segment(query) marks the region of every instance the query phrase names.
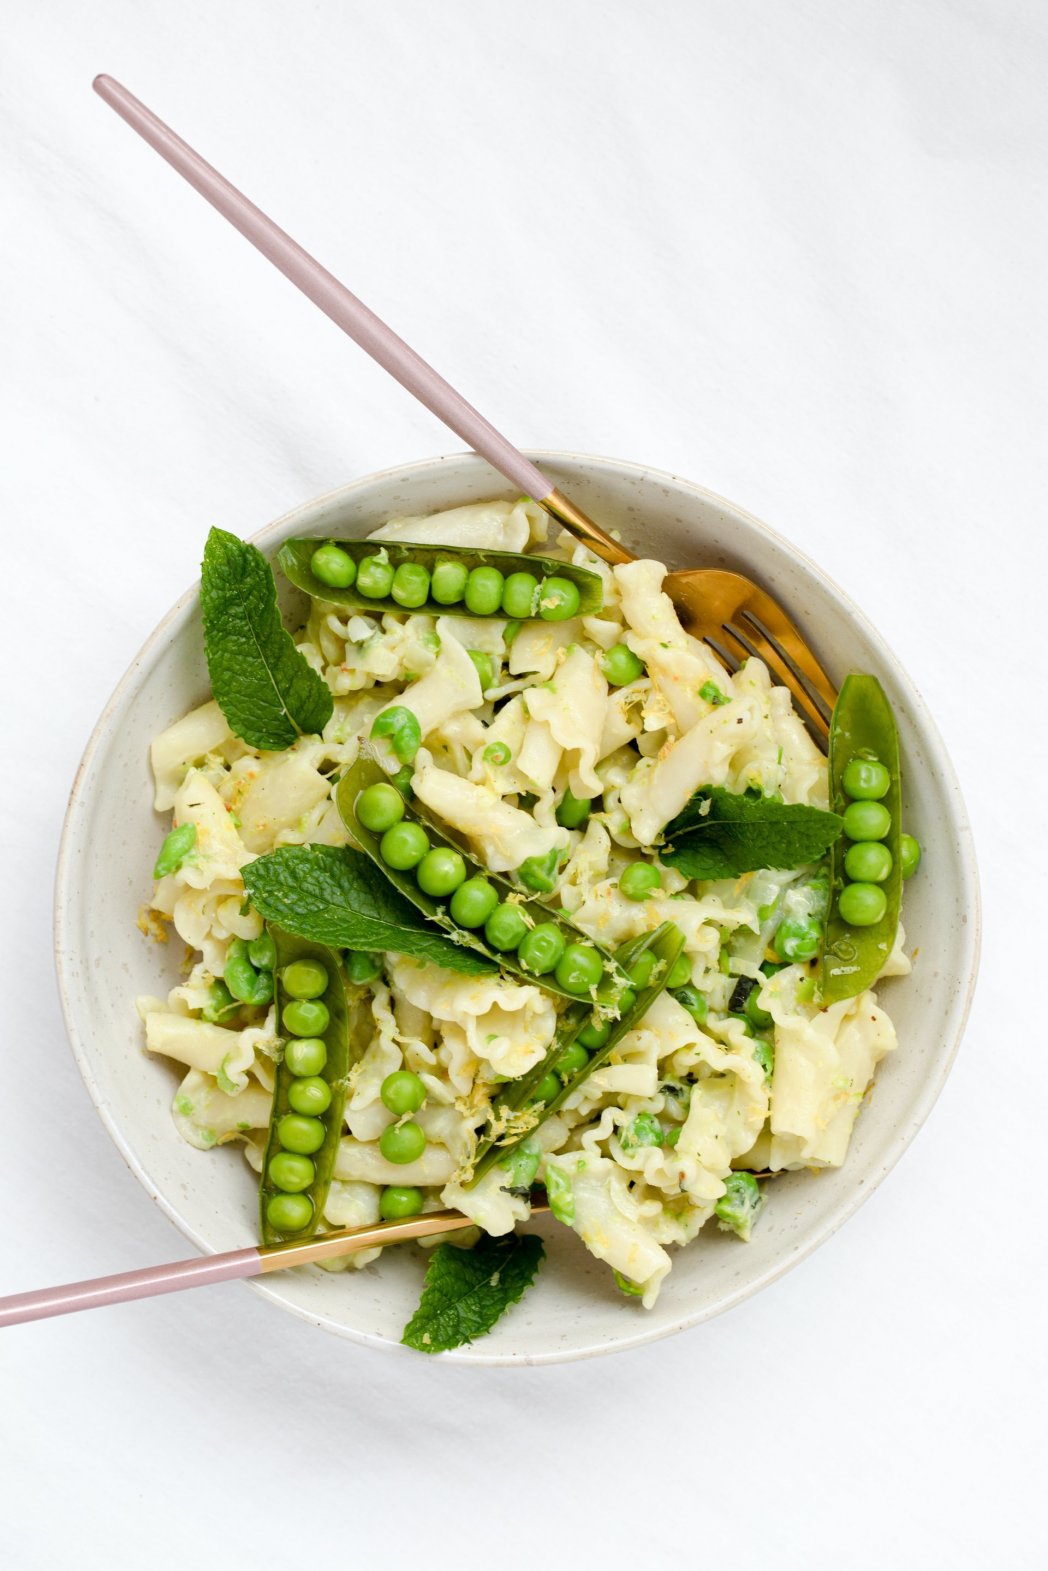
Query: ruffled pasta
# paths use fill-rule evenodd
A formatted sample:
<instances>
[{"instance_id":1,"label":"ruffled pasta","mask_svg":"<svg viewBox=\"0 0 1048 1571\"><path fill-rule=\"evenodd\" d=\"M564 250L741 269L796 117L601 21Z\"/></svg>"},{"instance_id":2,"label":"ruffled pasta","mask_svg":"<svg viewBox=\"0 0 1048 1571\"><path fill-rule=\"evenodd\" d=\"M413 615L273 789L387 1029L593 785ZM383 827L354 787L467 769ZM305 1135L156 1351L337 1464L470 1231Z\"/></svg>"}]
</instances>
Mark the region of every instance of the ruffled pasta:
<instances>
[{"instance_id":1,"label":"ruffled pasta","mask_svg":"<svg viewBox=\"0 0 1048 1571\"><path fill-rule=\"evenodd\" d=\"M679 1249L713 1219L732 1170L839 1166L879 1061L896 1046L895 1032L874 991L822 1011L813 1004L807 966L763 970L780 916L804 895L812 870L769 870L700 885L665 867L650 899L627 899L619 881L638 851L655 857L664 828L701 786L778 793L785 801L826 806L826 766L783 690L755 658L733 674L682 627L653 560L609 567L566 536L546 546L547 515L533 501L482 502L425 517L391 518L373 537L522 552L536 545L601 575L605 603L601 614L555 622L356 612L315 600L298 646L334 694L326 730L279 753L262 753L235 739L213 700L164 729L151 748L157 810L197 830L189 856L157 884L142 929L169 922L192 954L187 973L165 999L139 999L147 1049L180 1067L172 1112L179 1134L198 1150L238 1141L252 1170L261 1169L280 1042L272 1010L240 1010L234 1026L207 1018L232 940L258 937L262 923L244 900L243 865L283 844L346 844L333 792L385 709L409 708L422 733L411 782L418 801L464 838L491 872L511 873L529 858L561 854L557 900L582 931L609 949L672 921L683 935L686 977L706 1002L702 1018L665 993L555 1114L530 1133L522 1154L465 1188L499 1085L538 1066L555 1038L559 1007L546 989L504 976L466 976L393 954L370 989L370 1020L346 1089L345 1122L323 1218L328 1226L367 1226L378 1219L383 1186L420 1187L423 1211L452 1205L489 1234L504 1235L529 1216L529 1183L544 1180L555 1214L643 1305L652 1305ZM427 1099L416 1115L427 1144L415 1162L390 1164L379 1143L395 1118L380 1097L385 1077L404 1067L421 1077ZM773 1020L761 1045L730 1005L740 977L756 981L755 1002ZM643 673L621 688L608 688L601 656L623 643L643 662ZM578 829L557 822L567 791L592 809ZM902 927L882 978L909 972ZM378 1258L377 1248L331 1264L344 1271ZM473 655L483 654L492 674L483 693Z\"/></svg>"}]
</instances>

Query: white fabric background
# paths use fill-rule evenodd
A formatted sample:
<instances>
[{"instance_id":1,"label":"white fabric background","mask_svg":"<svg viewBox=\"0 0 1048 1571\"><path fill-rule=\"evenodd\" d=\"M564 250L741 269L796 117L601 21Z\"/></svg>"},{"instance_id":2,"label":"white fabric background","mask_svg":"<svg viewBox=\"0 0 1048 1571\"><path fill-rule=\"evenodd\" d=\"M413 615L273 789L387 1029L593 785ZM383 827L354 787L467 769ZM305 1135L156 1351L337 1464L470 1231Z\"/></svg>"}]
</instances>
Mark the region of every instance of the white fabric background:
<instances>
[{"instance_id":1,"label":"white fabric background","mask_svg":"<svg viewBox=\"0 0 1048 1571\"><path fill-rule=\"evenodd\" d=\"M196 0L22 1L5 13L0 116L5 731L2 1292L178 1257L184 1242L128 1175L92 1109L64 1040L50 958L51 879L66 793L94 719L132 654L195 572L210 523L247 534L295 503L359 474L458 445L249 249L89 92L96 71L117 75L340 275L520 443L620 455L686 474L748 506L816 558L871 614L927 696L965 784L980 849L987 923L981 989L956 1070L929 1124L894 1174L841 1234L785 1280L714 1324L635 1353L570 1367L474 1371L370 1353L312 1330L234 1286L18 1329L0 1339L2 1559L14 1571L296 1563L407 1566L729 1565L733 1568L1031 1567L1044 1564L1045 1012L1044 406L1048 12L1019 0L560 2Z\"/></svg>"}]
</instances>

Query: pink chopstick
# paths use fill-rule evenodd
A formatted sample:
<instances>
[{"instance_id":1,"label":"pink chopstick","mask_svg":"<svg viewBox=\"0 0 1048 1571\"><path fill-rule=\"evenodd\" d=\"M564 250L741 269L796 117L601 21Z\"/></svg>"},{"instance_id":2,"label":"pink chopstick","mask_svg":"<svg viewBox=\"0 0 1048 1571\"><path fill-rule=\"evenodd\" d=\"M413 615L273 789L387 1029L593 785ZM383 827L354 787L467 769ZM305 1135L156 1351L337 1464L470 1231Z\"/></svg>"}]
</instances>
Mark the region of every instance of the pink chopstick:
<instances>
[{"instance_id":1,"label":"pink chopstick","mask_svg":"<svg viewBox=\"0 0 1048 1571\"><path fill-rule=\"evenodd\" d=\"M473 1225L468 1217L456 1211L436 1211L401 1220L319 1234L309 1239L248 1248L0 1298L0 1328L25 1322L236 1279L246 1278L420 1237L449 1232ZM535 1215L549 1209L544 1203L536 1203L531 1208Z\"/></svg>"},{"instance_id":2,"label":"pink chopstick","mask_svg":"<svg viewBox=\"0 0 1048 1571\"><path fill-rule=\"evenodd\" d=\"M94 90L218 211L319 308L407 390L527 496L539 502L601 558L612 563L631 560L630 554L554 486L547 477L373 312L124 87L106 74L94 79Z\"/></svg>"},{"instance_id":3,"label":"pink chopstick","mask_svg":"<svg viewBox=\"0 0 1048 1571\"><path fill-rule=\"evenodd\" d=\"M529 496L540 502L555 489L552 483L446 381L374 313L123 86L105 74L94 79L94 90L218 211L318 307L400 383L474 449Z\"/></svg>"}]
</instances>

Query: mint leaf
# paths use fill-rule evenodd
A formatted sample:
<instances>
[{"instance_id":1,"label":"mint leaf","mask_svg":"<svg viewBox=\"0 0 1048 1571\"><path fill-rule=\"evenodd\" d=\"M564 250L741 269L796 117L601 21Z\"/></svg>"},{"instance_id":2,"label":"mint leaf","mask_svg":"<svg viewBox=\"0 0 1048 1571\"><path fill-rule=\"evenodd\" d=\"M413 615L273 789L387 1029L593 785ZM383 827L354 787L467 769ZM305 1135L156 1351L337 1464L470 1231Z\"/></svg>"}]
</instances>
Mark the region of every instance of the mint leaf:
<instances>
[{"instance_id":1,"label":"mint leaf","mask_svg":"<svg viewBox=\"0 0 1048 1571\"><path fill-rule=\"evenodd\" d=\"M327 685L295 646L280 617L272 571L262 552L227 532L213 527L206 542L201 579L201 596L205 649L213 694L233 732L252 747L276 751L292 745L299 734L320 733L332 714L333 700Z\"/></svg>"},{"instance_id":2,"label":"mint leaf","mask_svg":"<svg viewBox=\"0 0 1048 1571\"><path fill-rule=\"evenodd\" d=\"M512 1304L516 1303L531 1284L545 1253L539 1236L510 1234L496 1239L484 1234L472 1251L449 1244L438 1245L430 1258L420 1305L401 1336L403 1344L429 1354L456 1348L486 1333Z\"/></svg>"},{"instance_id":3,"label":"mint leaf","mask_svg":"<svg viewBox=\"0 0 1048 1571\"><path fill-rule=\"evenodd\" d=\"M365 854L346 847L305 845L282 847L244 866L242 873L249 900L264 919L297 936L335 948L406 954L466 974L489 974L496 968L476 951L447 939L376 870Z\"/></svg>"},{"instance_id":4,"label":"mint leaf","mask_svg":"<svg viewBox=\"0 0 1048 1571\"><path fill-rule=\"evenodd\" d=\"M778 800L711 787L699 791L665 830L666 847L660 852L660 860L690 879L711 880L734 877L763 868L791 869L820 859L841 833L844 821L836 814L802 804L787 804Z\"/></svg>"}]
</instances>

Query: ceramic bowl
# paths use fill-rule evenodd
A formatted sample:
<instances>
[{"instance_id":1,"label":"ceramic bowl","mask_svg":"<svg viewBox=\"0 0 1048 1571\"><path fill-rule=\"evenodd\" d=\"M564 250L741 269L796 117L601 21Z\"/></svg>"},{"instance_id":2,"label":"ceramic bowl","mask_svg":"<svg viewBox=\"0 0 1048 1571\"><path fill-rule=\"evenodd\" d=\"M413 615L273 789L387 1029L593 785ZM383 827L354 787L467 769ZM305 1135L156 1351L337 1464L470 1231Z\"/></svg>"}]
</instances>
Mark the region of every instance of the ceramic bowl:
<instances>
[{"instance_id":1,"label":"ceramic bowl","mask_svg":"<svg viewBox=\"0 0 1048 1571\"><path fill-rule=\"evenodd\" d=\"M912 978L885 984L883 998L898 1028L900 1047L878 1069L876 1096L858 1119L846 1166L813 1179L807 1172L779 1177L749 1246L710 1227L688 1248L678 1252L656 1308L647 1312L617 1292L610 1271L591 1257L571 1232L543 1219L549 1257L533 1290L481 1342L444 1357L472 1363L533 1363L571 1359L626 1348L696 1325L767 1285L825 1241L857 1208L898 1160L937 1098L958 1046L975 977L978 951L978 889L968 819L949 759L917 690L866 618L810 561L739 507L689 482L627 462L565 454L535 454L536 460L564 491L640 553L676 565L726 566L754 576L794 615L835 679L851 668L872 671L883 683L898 715L906 770L907 828L922 841L928 873L906 886L907 939L921 951ZM256 1183L237 1146L200 1152L181 1141L170 1118L176 1069L146 1054L133 1000L140 993L162 994L175 983L181 945L156 946L138 932L135 917L150 891L150 869L166 826L153 811L148 749L151 737L208 695L196 586L182 597L135 658L94 729L72 792L57 873L55 934L58 975L68 1030L88 1091L127 1164L175 1224L204 1253L238 1248L256 1239ZM254 537L269 554L291 535L365 534L393 513L417 514L513 492L487 464L473 455L453 455L372 475L303 505ZM265 1277L252 1288L310 1322L372 1347L394 1348L419 1296L422 1268L417 1248L406 1245L358 1272L332 1275L310 1268Z\"/></svg>"}]
</instances>

